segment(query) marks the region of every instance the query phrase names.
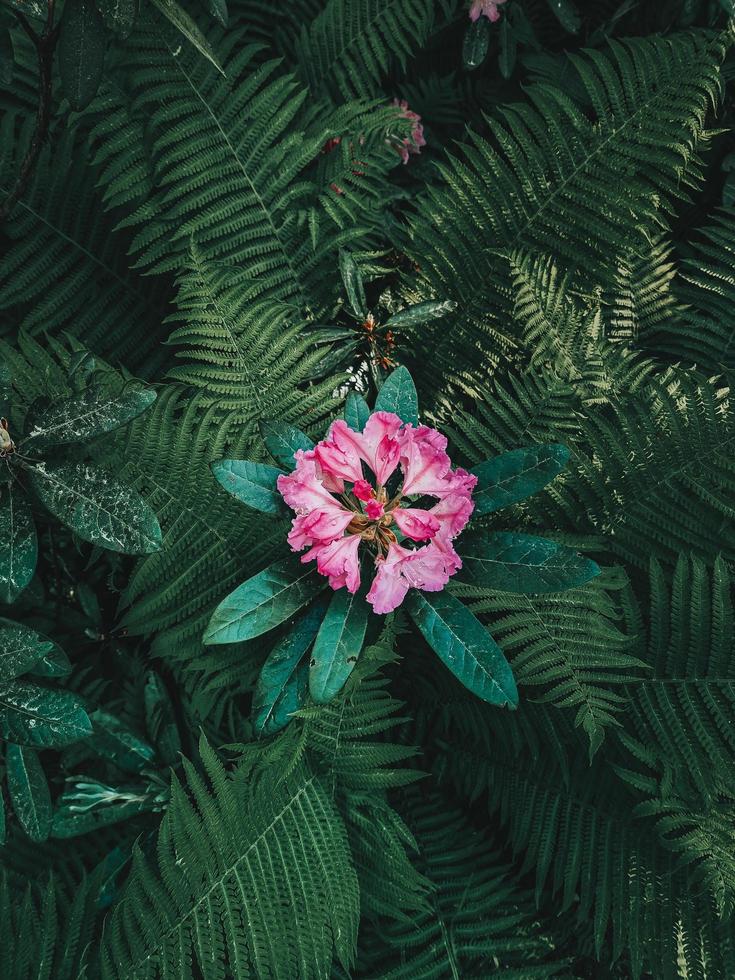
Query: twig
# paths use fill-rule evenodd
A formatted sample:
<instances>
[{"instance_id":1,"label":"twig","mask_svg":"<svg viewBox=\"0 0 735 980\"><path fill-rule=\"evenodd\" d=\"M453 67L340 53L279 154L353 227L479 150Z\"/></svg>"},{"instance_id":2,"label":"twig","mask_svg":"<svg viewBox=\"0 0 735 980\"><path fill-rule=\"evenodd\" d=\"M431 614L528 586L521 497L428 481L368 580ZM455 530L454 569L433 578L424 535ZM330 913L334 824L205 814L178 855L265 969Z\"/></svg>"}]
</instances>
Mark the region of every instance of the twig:
<instances>
[{"instance_id":1,"label":"twig","mask_svg":"<svg viewBox=\"0 0 735 980\"><path fill-rule=\"evenodd\" d=\"M46 21L42 33L37 35L24 16L16 11L16 16L25 32L33 43L37 53L39 69L39 88L35 130L28 150L22 162L15 184L0 207L0 223L6 219L25 190L48 134L51 118L52 88L52 64L59 31L58 26L54 26L54 10L55 0L48 0Z\"/></svg>"}]
</instances>

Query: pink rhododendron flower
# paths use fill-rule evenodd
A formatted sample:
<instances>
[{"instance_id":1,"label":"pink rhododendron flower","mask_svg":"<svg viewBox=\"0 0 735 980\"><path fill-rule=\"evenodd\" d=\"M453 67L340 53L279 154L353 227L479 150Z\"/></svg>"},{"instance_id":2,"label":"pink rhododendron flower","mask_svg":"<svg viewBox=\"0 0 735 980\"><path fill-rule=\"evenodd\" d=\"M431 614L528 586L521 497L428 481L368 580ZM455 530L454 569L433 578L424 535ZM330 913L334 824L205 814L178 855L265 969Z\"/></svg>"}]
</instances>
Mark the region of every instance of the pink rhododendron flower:
<instances>
[{"instance_id":1,"label":"pink rhododendron flower","mask_svg":"<svg viewBox=\"0 0 735 980\"><path fill-rule=\"evenodd\" d=\"M497 22L500 18L500 12L497 8L506 2L505 0L473 0L470 8L469 15L472 22L476 22L483 15L492 22Z\"/></svg>"},{"instance_id":2,"label":"pink rhododendron flower","mask_svg":"<svg viewBox=\"0 0 735 980\"><path fill-rule=\"evenodd\" d=\"M367 598L376 613L388 613L401 604L410 588L439 592L462 564L451 542L466 526L474 507L471 497L477 478L462 469L453 469L446 451L447 439L431 427L406 424L393 412L372 412L362 432L353 431L342 419L332 424L326 438L309 451L297 450L295 471L278 477L278 488L287 504L296 512L287 541L295 552L308 548L301 561L316 561L318 572L328 577L332 588L357 592L361 579L360 554L370 559L362 567L376 569ZM433 498L433 503L424 503L424 497Z\"/></svg>"},{"instance_id":3,"label":"pink rhododendron flower","mask_svg":"<svg viewBox=\"0 0 735 980\"><path fill-rule=\"evenodd\" d=\"M409 109L406 101L394 99L393 105L401 109L400 117L410 120L413 124L410 136L399 140L394 138L393 143L395 148L400 155L404 164L408 164L409 154L420 154L420 149L426 144L420 115Z\"/></svg>"}]
</instances>

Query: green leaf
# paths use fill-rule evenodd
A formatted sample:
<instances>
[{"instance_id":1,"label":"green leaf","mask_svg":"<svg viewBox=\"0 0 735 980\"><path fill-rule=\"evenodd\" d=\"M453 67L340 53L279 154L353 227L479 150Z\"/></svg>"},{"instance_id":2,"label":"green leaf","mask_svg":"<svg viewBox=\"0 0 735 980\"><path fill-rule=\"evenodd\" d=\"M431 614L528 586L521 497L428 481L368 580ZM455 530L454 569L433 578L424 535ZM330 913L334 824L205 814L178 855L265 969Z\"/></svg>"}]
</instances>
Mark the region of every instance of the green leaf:
<instances>
[{"instance_id":1,"label":"green leaf","mask_svg":"<svg viewBox=\"0 0 735 980\"><path fill-rule=\"evenodd\" d=\"M478 619L458 600L448 592L427 593L411 590L407 603L408 612L430 646L461 683L480 698L490 704L515 708L518 703L518 694L512 671L502 651Z\"/></svg>"},{"instance_id":2,"label":"green leaf","mask_svg":"<svg viewBox=\"0 0 735 980\"><path fill-rule=\"evenodd\" d=\"M172 701L161 678L154 671L149 671L144 690L144 700L147 734L156 747L157 754L165 765L174 765L178 760L181 744Z\"/></svg>"},{"instance_id":3,"label":"green leaf","mask_svg":"<svg viewBox=\"0 0 735 980\"><path fill-rule=\"evenodd\" d=\"M405 422L418 426L418 397L414 383L409 371L402 365L392 372L385 381L380 389L375 404L375 411L383 411L395 413Z\"/></svg>"},{"instance_id":4,"label":"green leaf","mask_svg":"<svg viewBox=\"0 0 735 980\"><path fill-rule=\"evenodd\" d=\"M120 37L127 37L134 26L136 14L136 7L135 0L94 0L106 26Z\"/></svg>"},{"instance_id":5,"label":"green leaf","mask_svg":"<svg viewBox=\"0 0 735 980\"><path fill-rule=\"evenodd\" d=\"M548 6L566 31L572 33L576 33L579 29L581 25L581 17L572 0L547 0Z\"/></svg>"},{"instance_id":6,"label":"green leaf","mask_svg":"<svg viewBox=\"0 0 735 980\"><path fill-rule=\"evenodd\" d=\"M101 469L86 463L63 463L28 466L32 484L41 501L51 513L68 526L81 538L109 550L130 554L147 554L160 550L162 539L161 529L154 512L136 491Z\"/></svg>"},{"instance_id":7,"label":"green leaf","mask_svg":"<svg viewBox=\"0 0 735 980\"><path fill-rule=\"evenodd\" d=\"M326 587L326 579L294 557L289 557L276 562L243 583L224 599L215 610L205 633L203 643L208 644L233 643L251 639L269 631L288 619Z\"/></svg>"},{"instance_id":8,"label":"green leaf","mask_svg":"<svg viewBox=\"0 0 735 980\"><path fill-rule=\"evenodd\" d=\"M343 250L339 250L339 269L351 309L355 316L362 318L367 316L367 306L362 277L361 273L350 252Z\"/></svg>"},{"instance_id":9,"label":"green leaf","mask_svg":"<svg viewBox=\"0 0 735 980\"><path fill-rule=\"evenodd\" d=\"M314 701L322 704L331 701L342 689L355 666L363 644L367 627L369 608L362 593L351 594L343 587L334 593L318 633L311 656L309 675L309 690Z\"/></svg>"},{"instance_id":10,"label":"green leaf","mask_svg":"<svg viewBox=\"0 0 735 980\"><path fill-rule=\"evenodd\" d=\"M7 783L12 805L22 827L31 840L38 842L46 841L50 835L52 820L52 809L51 798L47 780L36 751L31 748L10 743L6 749Z\"/></svg>"},{"instance_id":11,"label":"green leaf","mask_svg":"<svg viewBox=\"0 0 735 980\"><path fill-rule=\"evenodd\" d=\"M87 737L92 733L91 723L80 701L71 692L47 688L21 681L14 681L9 684L0 684L0 738L25 745L41 747L63 747Z\"/></svg>"},{"instance_id":12,"label":"green leaf","mask_svg":"<svg viewBox=\"0 0 735 980\"><path fill-rule=\"evenodd\" d=\"M288 509L277 487L277 479L284 471L270 465L258 463L247 460L221 459L211 464L212 473L223 488L239 500L257 510L267 514L284 515L288 514Z\"/></svg>"},{"instance_id":13,"label":"green leaf","mask_svg":"<svg viewBox=\"0 0 735 980\"><path fill-rule=\"evenodd\" d=\"M479 478L473 494L476 515L483 515L520 501L540 490L561 472L569 459L570 453L566 446L558 444L548 444L508 451L475 467L470 471Z\"/></svg>"},{"instance_id":14,"label":"green leaf","mask_svg":"<svg viewBox=\"0 0 735 980\"><path fill-rule=\"evenodd\" d=\"M6 840L6 829L5 806L2 792L0 792L0 845L4 844Z\"/></svg>"},{"instance_id":15,"label":"green leaf","mask_svg":"<svg viewBox=\"0 0 735 980\"><path fill-rule=\"evenodd\" d=\"M155 756L155 749L115 716L101 709L97 709L89 715L93 728L93 750L98 756L113 762L122 770L132 773L139 773L150 766Z\"/></svg>"},{"instance_id":16,"label":"green leaf","mask_svg":"<svg viewBox=\"0 0 735 980\"><path fill-rule=\"evenodd\" d=\"M42 657L31 669L29 673L35 676L50 678L59 678L68 676L72 671L72 665L66 653L54 642L49 640L51 644L51 649L46 653Z\"/></svg>"},{"instance_id":17,"label":"green leaf","mask_svg":"<svg viewBox=\"0 0 735 980\"><path fill-rule=\"evenodd\" d=\"M8 28L0 26L0 85L9 86L12 84L15 67L14 56L14 50L11 32Z\"/></svg>"},{"instance_id":18,"label":"green leaf","mask_svg":"<svg viewBox=\"0 0 735 980\"><path fill-rule=\"evenodd\" d=\"M226 0L204 0L204 4L205 8L222 26L226 28L229 22L229 15Z\"/></svg>"},{"instance_id":19,"label":"green leaf","mask_svg":"<svg viewBox=\"0 0 735 980\"><path fill-rule=\"evenodd\" d=\"M90 389L55 404L38 415L34 420L33 427L24 440L33 441L32 453L36 448L83 442L118 428L143 413L156 400L156 392L150 388L137 387L127 389L117 395L109 395L94 389Z\"/></svg>"},{"instance_id":20,"label":"green leaf","mask_svg":"<svg viewBox=\"0 0 735 980\"><path fill-rule=\"evenodd\" d=\"M468 25L464 38L462 54L464 67L471 71L482 65L487 55L490 39L490 25L486 18L481 17L476 21Z\"/></svg>"},{"instance_id":21,"label":"green leaf","mask_svg":"<svg viewBox=\"0 0 735 980\"><path fill-rule=\"evenodd\" d=\"M276 462L290 471L295 468L294 454L299 450L311 450L314 446L313 441L299 429L288 423L275 420L259 420L259 426L260 432L267 449Z\"/></svg>"},{"instance_id":22,"label":"green leaf","mask_svg":"<svg viewBox=\"0 0 735 980\"><path fill-rule=\"evenodd\" d=\"M0 602L12 603L33 578L37 561L38 550L36 530L30 505L26 496L15 481L0 484Z\"/></svg>"},{"instance_id":23,"label":"green leaf","mask_svg":"<svg viewBox=\"0 0 735 980\"><path fill-rule=\"evenodd\" d=\"M290 720L291 715L303 705L307 687L307 672L299 668L302 658L315 639L326 610L326 602L317 600L289 629L283 637L272 649L261 670L254 693L252 710L253 726L256 733L270 735L285 727Z\"/></svg>"},{"instance_id":24,"label":"green leaf","mask_svg":"<svg viewBox=\"0 0 735 980\"><path fill-rule=\"evenodd\" d=\"M393 330L420 325L428 321L444 317L448 313L456 309L457 305L456 301L447 300L443 301L426 301L406 308L393 315L385 322L384 327Z\"/></svg>"},{"instance_id":25,"label":"green leaf","mask_svg":"<svg viewBox=\"0 0 735 980\"><path fill-rule=\"evenodd\" d=\"M217 58L215 53L209 42L187 11L174 0L151 0L161 13L180 33L224 75L225 73Z\"/></svg>"},{"instance_id":26,"label":"green leaf","mask_svg":"<svg viewBox=\"0 0 735 980\"><path fill-rule=\"evenodd\" d=\"M46 4L41 2L41 0L4 0L4 3L12 9L19 12L25 16L45 20L47 15Z\"/></svg>"},{"instance_id":27,"label":"green leaf","mask_svg":"<svg viewBox=\"0 0 735 980\"><path fill-rule=\"evenodd\" d=\"M27 672L54 648L55 644L47 637L25 626L0 617L0 684L3 684Z\"/></svg>"},{"instance_id":28,"label":"green leaf","mask_svg":"<svg viewBox=\"0 0 735 980\"><path fill-rule=\"evenodd\" d=\"M538 594L561 591L581 586L601 572L598 565L593 561L580 555L571 548L540 537L512 532L490 532L480 531L464 536L461 542L462 569L457 578L470 584L505 592Z\"/></svg>"},{"instance_id":29,"label":"green leaf","mask_svg":"<svg viewBox=\"0 0 735 980\"><path fill-rule=\"evenodd\" d=\"M153 802L145 798L127 801L122 800L79 812L77 796L72 795L68 801L66 792L58 801L56 809L53 814L51 837L55 839L68 839L84 835L132 818L156 808Z\"/></svg>"},{"instance_id":30,"label":"green leaf","mask_svg":"<svg viewBox=\"0 0 735 980\"><path fill-rule=\"evenodd\" d=\"M58 62L63 91L72 108L77 111L84 109L96 95L103 73L107 36L103 20L92 0L66 0L62 15L58 48Z\"/></svg>"},{"instance_id":31,"label":"green leaf","mask_svg":"<svg viewBox=\"0 0 735 980\"><path fill-rule=\"evenodd\" d=\"M506 79L510 79L513 73L516 62L517 41L508 16L502 18L499 35L499 53L498 62L501 75Z\"/></svg>"},{"instance_id":32,"label":"green leaf","mask_svg":"<svg viewBox=\"0 0 735 980\"><path fill-rule=\"evenodd\" d=\"M371 412L370 408L364 398L359 394L355 392L349 392L346 399L344 413L344 418L348 426L356 432L362 432Z\"/></svg>"}]
</instances>

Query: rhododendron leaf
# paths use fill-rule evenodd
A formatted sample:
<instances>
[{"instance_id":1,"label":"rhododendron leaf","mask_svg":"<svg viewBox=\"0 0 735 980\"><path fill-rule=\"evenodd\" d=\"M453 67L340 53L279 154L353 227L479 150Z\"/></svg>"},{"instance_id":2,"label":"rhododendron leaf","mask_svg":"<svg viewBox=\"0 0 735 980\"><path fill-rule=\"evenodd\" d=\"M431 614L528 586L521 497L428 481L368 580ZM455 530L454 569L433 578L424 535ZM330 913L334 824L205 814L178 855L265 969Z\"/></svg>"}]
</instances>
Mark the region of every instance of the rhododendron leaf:
<instances>
[{"instance_id":1,"label":"rhododendron leaf","mask_svg":"<svg viewBox=\"0 0 735 980\"><path fill-rule=\"evenodd\" d=\"M267 449L276 462L290 471L295 468L295 462L294 455L297 450L309 450L314 448L314 443L306 434L291 424L276 420L260 420L259 425L260 432Z\"/></svg>"},{"instance_id":2,"label":"rhododendron leaf","mask_svg":"<svg viewBox=\"0 0 735 980\"><path fill-rule=\"evenodd\" d=\"M502 76L506 79L511 79L516 62L517 46L517 39L510 21L510 16L505 16L501 21L499 33L499 48L498 65Z\"/></svg>"},{"instance_id":3,"label":"rhododendron leaf","mask_svg":"<svg viewBox=\"0 0 735 980\"><path fill-rule=\"evenodd\" d=\"M491 30L489 21L481 16L477 21L469 24L465 34L462 54L464 67L471 70L478 68L484 61L488 52Z\"/></svg>"},{"instance_id":4,"label":"rhododendron leaf","mask_svg":"<svg viewBox=\"0 0 735 980\"><path fill-rule=\"evenodd\" d=\"M77 696L68 691L48 688L22 681L12 681L8 684L0 683L0 738L21 744L39 747L63 747L92 735L92 726L87 714Z\"/></svg>"},{"instance_id":5,"label":"rhododendron leaf","mask_svg":"<svg viewBox=\"0 0 735 980\"><path fill-rule=\"evenodd\" d=\"M290 556L274 563L239 586L219 604L212 616L202 641L206 644L219 644L240 642L264 634L287 620L314 598L326 587L328 581L311 567L303 565L297 558Z\"/></svg>"},{"instance_id":6,"label":"rhododendron leaf","mask_svg":"<svg viewBox=\"0 0 735 980\"><path fill-rule=\"evenodd\" d=\"M152 0L153 3L168 21L175 26L191 44L213 64L223 76L225 73L211 45L190 14L175 0Z\"/></svg>"},{"instance_id":7,"label":"rhododendron leaf","mask_svg":"<svg viewBox=\"0 0 735 980\"><path fill-rule=\"evenodd\" d=\"M149 671L146 676L144 695L146 730L149 739L156 747L156 754L165 765L175 765L182 747L172 700L161 678L153 671Z\"/></svg>"},{"instance_id":8,"label":"rhododendron leaf","mask_svg":"<svg viewBox=\"0 0 735 980\"><path fill-rule=\"evenodd\" d=\"M125 424L147 410L157 397L153 389L141 387L132 387L124 390L119 395L109 395L94 389L89 389L79 394L51 405L34 418L33 425L24 442L32 443L32 452L41 447L61 445L86 441L101 434L109 432Z\"/></svg>"},{"instance_id":9,"label":"rhododendron leaf","mask_svg":"<svg viewBox=\"0 0 735 980\"><path fill-rule=\"evenodd\" d=\"M350 428L357 432L362 432L371 412L367 403L361 395L355 392L351 392L347 395L344 412L344 419Z\"/></svg>"},{"instance_id":10,"label":"rhododendron leaf","mask_svg":"<svg viewBox=\"0 0 735 980\"><path fill-rule=\"evenodd\" d=\"M308 675L306 665L301 663L304 655L315 639L326 610L326 601L316 601L288 630L271 651L261 670L253 697L252 713L254 730L258 734L273 734L287 725L293 712L303 705L306 696Z\"/></svg>"},{"instance_id":11,"label":"rhododendron leaf","mask_svg":"<svg viewBox=\"0 0 735 980\"><path fill-rule=\"evenodd\" d=\"M413 380L409 372L404 366L400 366L390 374L381 387L375 402L375 411L382 411L394 413L407 423L418 425L418 397Z\"/></svg>"},{"instance_id":12,"label":"rhododendron leaf","mask_svg":"<svg viewBox=\"0 0 735 980\"><path fill-rule=\"evenodd\" d=\"M75 111L85 109L97 92L103 73L108 34L94 0L66 0L62 14L58 46L58 68L64 94Z\"/></svg>"},{"instance_id":13,"label":"rhododendron leaf","mask_svg":"<svg viewBox=\"0 0 735 980\"><path fill-rule=\"evenodd\" d=\"M489 532L481 531L464 536L461 543L462 570L457 577L460 581L505 592L538 594L561 591L582 585L600 573L599 566L593 561L580 555L571 548L540 537L512 532Z\"/></svg>"},{"instance_id":14,"label":"rhododendron leaf","mask_svg":"<svg viewBox=\"0 0 735 980\"><path fill-rule=\"evenodd\" d=\"M332 700L343 688L357 661L365 636L370 609L365 600L363 591L352 594L345 587L334 593L318 633L311 656L309 675L309 692L316 703L326 703Z\"/></svg>"},{"instance_id":15,"label":"rhododendron leaf","mask_svg":"<svg viewBox=\"0 0 735 980\"><path fill-rule=\"evenodd\" d=\"M581 17L575 5L569 0L547 0L548 5L566 31L572 33L576 33L579 29L581 25Z\"/></svg>"},{"instance_id":16,"label":"rhododendron leaf","mask_svg":"<svg viewBox=\"0 0 735 980\"><path fill-rule=\"evenodd\" d=\"M445 590L437 593L428 593L412 590L407 599L408 612L432 649L465 687L490 704L515 708L518 703L518 694L512 671L502 651L478 619L457 599Z\"/></svg>"},{"instance_id":17,"label":"rhododendron leaf","mask_svg":"<svg viewBox=\"0 0 735 980\"><path fill-rule=\"evenodd\" d=\"M211 468L213 474L222 487L242 502L255 509L268 514L284 515L289 512L277 487L278 476L283 474L282 470L270 465L244 460L223 459L212 463Z\"/></svg>"},{"instance_id":18,"label":"rhododendron leaf","mask_svg":"<svg viewBox=\"0 0 735 980\"><path fill-rule=\"evenodd\" d=\"M39 661L28 672L38 677L56 678L68 676L72 671L72 665L67 655L56 643L49 641L51 644L51 649L43 655Z\"/></svg>"},{"instance_id":19,"label":"rhododendron leaf","mask_svg":"<svg viewBox=\"0 0 735 980\"><path fill-rule=\"evenodd\" d=\"M147 554L160 550L162 538L161 529L155 514L149 506L134 489L119 481L108 472L86 463L61 463L27 467L36 493L48 510L85 540L110 550L130 554Z\"/></svg>"},{"instance_id":20,"label":"rhododendron leaf","mask_svg":"<svg viewBox=\"0 0 735 980\"><path fill-rule=\"evenodd\" d=\"M49 638L26 626L0 617L0 684L3 684L31 670L43 657L51 652L56 645Z\"/></svg>"},{"instance_id":21,"label":"rhododendron leaf","mask_svg":"<svg viewBox=\"0 0 735 980\"><path fill-rule=\"evenodd\" d=\"M4 844L6 839L6 828L5 807L2 793L0 793L0 845Z\"/></svg>"},{"instance_id":22,"label":"rhododendron leaf","mask_svg":"<svg viewBox=\"0 0 735 980\"><path fill-rule=\"evenodd\" d=\"M155 751L153 747L114 715L101 709L97 709L90 713L90 719L92 723L95 751L100 757L113 762L122 770L131 773L139 773L150 766L155 756Z\"/></svg>"},{"instance_id":23,"label":"rhododendron leaf","mask_svg":"<svg viewBox=\"0 0 735 980\"><path fill-rule=\"evenodd\" d=\"M29 502L17 483L10 481L0 484L0 601L11 604L30 582L34 574L37 562L38 550L36 530Z\"/></svg>"},{"instance_id":24,"label":"rhododendron leaf","mask_svg":"<svg viewBox=\"0 0 735 980\"><path fill-rule=\"evenodd\" d=\"M13 808L23 829L32 841L40 842L47 840L51 831L52 817L52 805L48 783L37 753L34 749L10 743L6 749L7 784Z\"/></svg>"},{"instance_id":25,"label":"rhododendron leaf","mask_svg":"<svg viewBox=\"0 0 735 980\"><path fill-rule=\"evenodd\" d=\"M428 301L410 306L391 316L383 326L387 329L395 330L407 327L420 325L431 320L440 318L456 309L457 302L450 300L442 301Z\"/></svg>"},{"instance_id":26,"label":"rhododendron leaf","mask_svg":"<svg viewBox=\"0 0 735 980\"><path fill-rule=\"evenodd\" d=\"M476 515L486 514L522 500L540 490L560 473L568 461L570 453L566 446L559 444L549 444L511 450L477 465L470 471L479 478L473 493Z\"/></svg>"},{"instance_id":27,"label":"rhododendron leaf","mask_svg":"<svg viewBox=\"0 0 735 980\"><path fill-rule=\"evenodd\" d=\"M345 250L339 250L339 269L352 312L358 317L365 318L368 313L362 277L360 271L351 254Z\"/></svg>"}]
</instances>

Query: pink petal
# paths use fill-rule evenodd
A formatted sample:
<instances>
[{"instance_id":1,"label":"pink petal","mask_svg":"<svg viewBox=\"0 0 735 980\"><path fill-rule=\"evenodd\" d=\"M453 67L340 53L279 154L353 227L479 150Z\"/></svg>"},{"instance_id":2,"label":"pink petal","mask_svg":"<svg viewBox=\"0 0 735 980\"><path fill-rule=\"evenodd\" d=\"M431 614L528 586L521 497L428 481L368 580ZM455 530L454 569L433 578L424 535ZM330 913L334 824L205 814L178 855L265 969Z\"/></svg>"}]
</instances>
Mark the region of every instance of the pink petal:
<instances>
[{"instance_id":1,"label":"pink petal","mask_svg":"<svg viewBox=\"0 0 735 980\"><path fill-rule=\"evenodd\" d=\"M447 491L445 480L450 467L450 460L446 453L446 439L435 430L425 426L414 428L407 428L402 437L401 465L404 476L402 494L407 495L420 494L424 493L436 496L443 496Z\"/></svg>"},{"instance_id":2,"label":"pink petal","mask_svg":"<svg viewBox=\"0 0 735 980\"><path fill-rule=\"evenodd\" d=\"M439 534L427 545L412 551L396 544L391 544L388 555L384 561L378 563L378 569L367 598L376 613L383 614L393 611L403 600L409 588L415 588L425 591L441 591L455 571L461 567L461 561L449 541Z\"/></svg>"},{"instance_id":3,"label":"pink petal","mask_svg":"<svg viewBox=\"0 0 735 980\"><path fill-rule=\"evenodd\" d=\"M324 473L333 478L354 482L362 478L362 469L359 455L351 442L332 438L332 432L329 437L316 445L314 451L316 458Z\"/></svg>"},{"instance_id":4,"label":"pink petal","mask_svg":"<svg viewBox=\"0 0 735 980\"><path fill-rule=\"evenodd\" d=\"M328 543L341 536L354 515L335 501L332 507L312 511L308 514L296 516L292 524L292 528L288 535L288 543L294 551L299 551L306 547L319 543Z\"/></svg>"},{"instance_id":5,"label":"pink petal","mask_svg":"<svg viewBox=\"0 0 735 980\"><path fill-rule=\"evenodd\" d=\"M378 485L383 486L387 481L395 470L398 465L401 453L401 448L399 443L396 439L386 435L380 442L375 450L374 459L374 471Z\"/></svg>"},{"instance_id":6,"label":"pink petal","mask_svg":"<svg viewBox=\"0 0 735 980\"><path fill-rule=\"evenodd\" d=\"M368 481L364 479L361 479L356 481L353 487L353 494L360 500L366 502L374 498L375 496L375 491Z\"/></svg>"},{"instance_id":7,"label":"pink petal","mask_svg":"<svg viewBox=\"0 0 735 980\"><path fill-rule=\"evenodd\" d=\"M360 583L360 571L358 553L361 538L357 535L347 535L325 545L317 545L302 557L302 561L316 559L318 572L329 577L329 584L335 591L346 586L350 593L354 593L358 590Z\"/></svg>"},{"instance_id":8,"label":"pink petal","mask_svg":"<svg viewBox=\"0 0 735 980\"><path fill-rule=\"evenodd\" d=\"M452 492L444 497L427 512L434 517L444 533L450 538L456 537L465 527L474 509L474 504L469 495L458 492Z\"/></svg>"},{"instance_id":9,"label":"pink petal","mask_svg":"<svg viewBox=\"0 0 735 980\"><path fill-rule=\"evenodd\" d=\"M432 538L440 526L440 521L433 515L433 511L422 510L417 508L397 508L391 512L397 526L405 536L415 541L420 541Z\"/></svg>"},{"instance_id":10,"label":"pink petal","mask_svg":"<svg viewBox=\"0 0 735 980\"><path fill-rule=\"evenodd\" d=\"M313 451L298 450L295 455L296 461L296 469L290 474L284 474L278 477L277 482L278 489L287 504L294 510L307 513L314 509L334 506L335 500L323 485L319 477Z\"/></svg>"},{"instance_id":11,"label":"pink petal","mask_svg":"<svg viewBox=\"0 0 735 980\"><path fill-rule=\"evenodd\" d=\"M384 515L384 505L375 500L368 501L365 509L367 515L370 520L377 520Z\"/></svg>"}]
</instances>

